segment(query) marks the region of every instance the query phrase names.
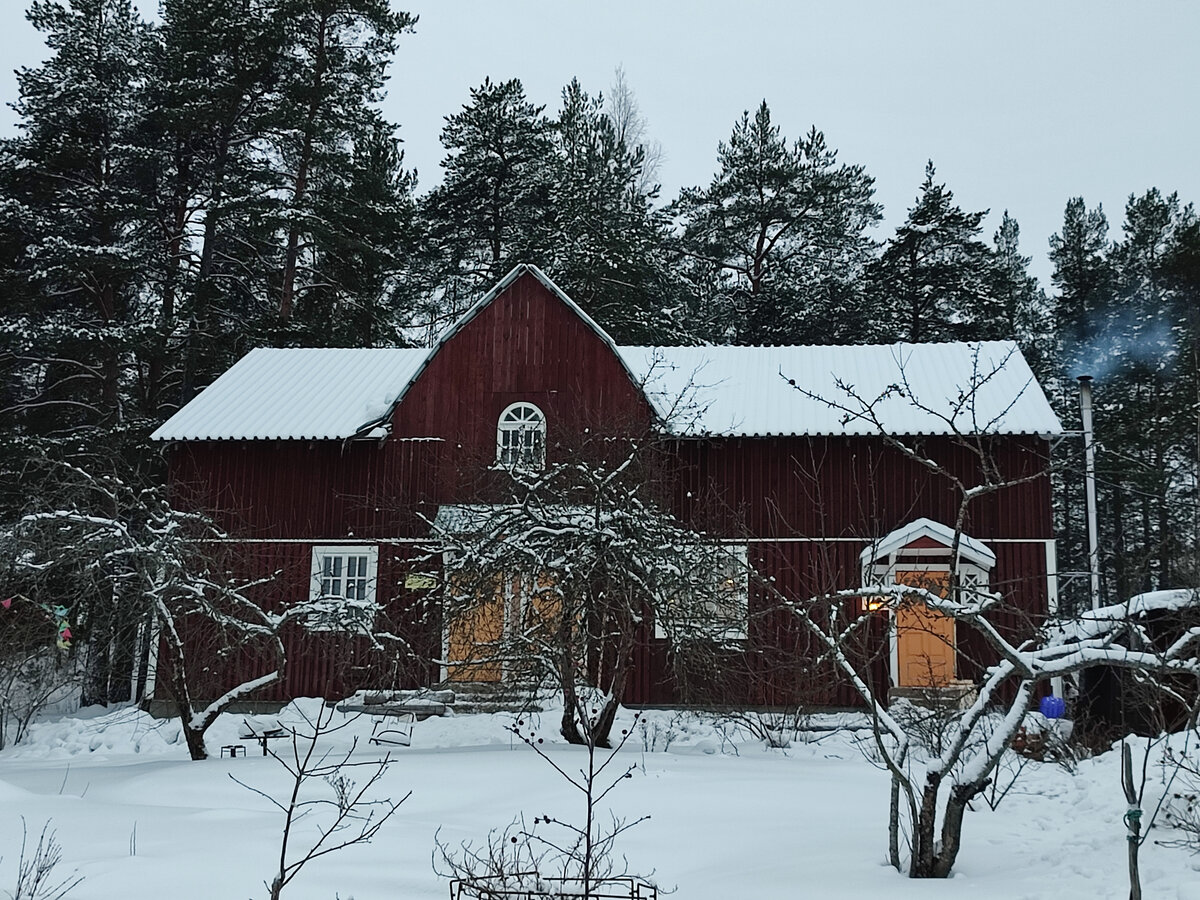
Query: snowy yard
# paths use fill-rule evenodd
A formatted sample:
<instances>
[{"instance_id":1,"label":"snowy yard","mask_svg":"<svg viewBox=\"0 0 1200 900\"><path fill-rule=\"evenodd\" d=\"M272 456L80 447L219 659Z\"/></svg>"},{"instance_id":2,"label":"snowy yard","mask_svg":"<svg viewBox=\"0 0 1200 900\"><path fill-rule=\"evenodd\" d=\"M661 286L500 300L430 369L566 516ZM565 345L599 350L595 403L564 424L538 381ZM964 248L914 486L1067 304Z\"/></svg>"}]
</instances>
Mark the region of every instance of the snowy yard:
<instances>
[{"instance_id":1,"label":"snowy yard","mask_svg":"<svg viewBox=\"0 0 1200 900\"><path fill-rule=\"evenodd\" d=\"M632 872L647 873L682 900L755 897L1023 898L1122 898L1127 896L1123 807L1114 753L1082 763L1074 776L1054 765L1029 764L1022 781L995 813L984 808L968 815L956 874L949 882L909 881L885 866L887 778L867 761L848 732L785 750L768 750L748 737L727 741L711 724L653 711L622 752L621 760L638 768L611 796L617 816L652 818L626 834L621 845ZM28 742L0 753L0 892L13 887L24 819L32 836L50 819L64 850L59 877L74 869L85 878L69 897L142 900L262 897L278 856L282 813L231 779L228 774L281 799L288 784L283 768L251 742L245 758L189 762L177 725L129 709L74 716L36 726ZM427 720L416 725L411 748L393 748L394 764L385 777L384 794L413 794L370 846L357 846L312 862L283 893L290 898L446 898L448 883L431 869L436 831L447 844L481 840L519 814L579 817L580 796L538 756L504 730L510 717L479 715ZM1200 858L1150 841L1141 850L1146 897L1200 900ZM358 734L357 759L377 758L382 752L366 743L372 720L363 717L327 740L344 748ZM585 752L551 739L557 717L547 712L542 717L549 754L564 767L578 767ZM208 732L209 749L236 742L241 717L225 716ZM676 734L666 753L660 747L668 728ZM281 719L298 723L294 707ZM647 747L656 732L660 750Z\"/></svg>"}]
</instances>

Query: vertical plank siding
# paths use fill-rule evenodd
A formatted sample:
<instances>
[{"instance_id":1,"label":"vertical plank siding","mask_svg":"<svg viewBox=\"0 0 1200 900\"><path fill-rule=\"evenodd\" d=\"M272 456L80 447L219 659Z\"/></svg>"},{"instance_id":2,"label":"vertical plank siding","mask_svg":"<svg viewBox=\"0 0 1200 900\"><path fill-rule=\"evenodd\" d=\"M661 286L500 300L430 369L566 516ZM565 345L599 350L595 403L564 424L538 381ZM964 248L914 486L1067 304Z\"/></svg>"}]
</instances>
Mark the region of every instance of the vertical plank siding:
<instances>
[{"instance_id":1,"label":"vertical plank siding","mask_svg":"<svg viewBox=\"0 0 1200 900\"><path fill-rule=\"evenodd\" d=\"M391 655L372 652L363 638L292 632L286 678L264 697L341 696L359 687L428 684L437 679L442 626L420 590L405 589L405 576L422 552L419 544L440 504L486 500L501 475L493 470L497 421L503 409L517 400L535 403L547 416L547 456L565 453L586 434L643 433L652 426L652 413L640 390L606 342L530 275L524 275L466 325L432 357L394 412L390 437L382 441L221 441L176 443L169 452L170 481L176 502L210 512L235 541L234 569L249 578L277 574L260 595L272 607L308 598L312 546L336 541L380 544L378 594L391 630L412 645ZM859 699L800 626L764 589L760 580L797 602L860 583L859 552L871 541L920 516L953 524L960 501L954 486L877 438L768 436L676 441L665 446L663 495L675 514L699 530L749 542L749 559L760 577L752 580L748 637L743 651L729 653L720 685L693 674L645 629L626 699L632 703L722 702L851 706ZM1015 633L1027 633L1047 607L1044 541L1051 538L1050 484L1041 476L974 501L965 530L990 545L998 557L991 586L1004 592L1012 607L999 624ZM1048 443L1030 436L995 438L991 449L1005 475L1016 479L1047 471ZM970 484L979 482L977 459L946 437L924 437L910 443ZM881 614L856 648L873 682L888 683L887 621ZM972 678L989 659L977 640L959 636L959 671ZM253 676L260 662L246 654L221 675L224 684Z\"/></svg>"}]
</instances>

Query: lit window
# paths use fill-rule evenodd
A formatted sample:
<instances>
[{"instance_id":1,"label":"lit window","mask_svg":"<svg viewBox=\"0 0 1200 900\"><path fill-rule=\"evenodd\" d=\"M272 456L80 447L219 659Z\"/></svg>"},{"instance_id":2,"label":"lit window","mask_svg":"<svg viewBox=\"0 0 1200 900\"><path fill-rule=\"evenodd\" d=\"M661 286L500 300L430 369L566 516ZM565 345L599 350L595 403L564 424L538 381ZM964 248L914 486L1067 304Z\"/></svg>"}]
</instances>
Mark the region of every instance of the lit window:
<instances>
[{"instance_id":1,"label":"lit window","mask_svg":"<svg viewBox=\"0 0 1200 900\"><path fill-rule=\"evenodd\" d=\"M545 463L546 421L540 409L530 403L515 403L506 408L500 416L497 429L497 465L512 469L542 469Z\"/></svg>"},{"instance_id":2,"label":"lit window","mask_svg":"<svg viewBox=\"0 0 1200 900\"><path fill-rule=\"evenodd\" d=\"M673 603L669 615L674 621L674 625L693 637L702 637L714 640L744 640L747 636L749 581L748 553L746 544L721 544L714 555L712 546L697 549L690 566L705 566L713 572L711 581L697 590L697 595L686 603L681 600ZM655 637L664 639L668 634L661 617L655 622Z\"/></svg>"},{"instance_id":3,"label":"lit window","mask_svg":"<svg viewBox=\"0 0 1200 900\"><path fill-rule=\"evenodd\" d=\"M376 610L376 586L378 559L378 548L373 546L318 546L313 549L310 601L325 601L325 608L306 617L306 628L319 631L368 631L373 628Z\"/></svg>"}]
</instances>

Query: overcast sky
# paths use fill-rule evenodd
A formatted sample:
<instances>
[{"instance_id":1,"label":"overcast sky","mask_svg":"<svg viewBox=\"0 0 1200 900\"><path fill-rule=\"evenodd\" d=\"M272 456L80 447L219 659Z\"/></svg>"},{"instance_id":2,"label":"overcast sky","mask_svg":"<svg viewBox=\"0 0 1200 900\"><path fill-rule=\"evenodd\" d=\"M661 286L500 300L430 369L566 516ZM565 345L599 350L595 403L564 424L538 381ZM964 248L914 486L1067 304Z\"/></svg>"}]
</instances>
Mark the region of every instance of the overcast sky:
<instances>
[{"instance_id":1,"label":"overcast sky","mask_svg":"<svg viewBox=\"0 0 1200 900\"><path fill-rule=\"evenodd\" d=\"M876 180L877 197L885 206L884 238L910 207L930 157L965 210L989 209L988 238L1006 207L1021 225L1024 253L1034 256L1034 272L1048 282L1047 239L1060 226L1063 207L1071 195L1102 203L1116 229L1128 194L1154 186L1199 202L1200 2L1071 2L1036 0L998 4L955 2L626 2L416 0L403 6L421 16L416 33L402 38L384 110L401 126L409 164L419 169L422 191L438 182L442 117L458 110L482 79L521 78L531 99L555 111L562 86L576 75L590 93L608 89L616 66L623 66L651 130L667 154L659 175L667 199L682 186L707 183L715 172L717 142L727 138L737 116L766 98L785 135L794 139L815 123L844 161L862 164ZM44 54L39 37L23 19L24 0L0 0L0 99L10 103L17 93L12 68L36 63ZM11 134L14 116L6 111L0 129ZM139 0L149 13L157 4Z\"/></svg>"}]
</instances>

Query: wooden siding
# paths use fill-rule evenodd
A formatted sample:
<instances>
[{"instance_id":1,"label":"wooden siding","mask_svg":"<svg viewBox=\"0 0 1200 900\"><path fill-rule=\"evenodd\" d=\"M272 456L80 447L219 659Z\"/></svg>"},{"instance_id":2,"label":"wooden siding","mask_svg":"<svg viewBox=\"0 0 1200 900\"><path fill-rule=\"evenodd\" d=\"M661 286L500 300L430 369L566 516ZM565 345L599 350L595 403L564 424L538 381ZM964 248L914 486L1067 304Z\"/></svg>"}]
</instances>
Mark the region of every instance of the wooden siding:
<instances>
[{"instance_id":1,"label":"wooden siding","mask_svg":"<svg viewBox=\"0 0 1200 900\"><path fill-rule=\"evenodd\" d=\"M254 700L284 700L300 696L343 697L361 688L415 688L437 680L438 667L429 662L440 654L440 621L436 610L429 610L424 602L426 591L406 589L405 575L414 565L412 544L380 544L375 598L383 606L376 624L380 630L403 636L407 646L391 644L392 649L384 654L372 649L367 638L332 632L307 632L298 626L287 629L283 636L288 659L282 680L255 695ZM309 597L313 545L305 543L264 542L249 544L213 544L213 558L224 556L228 566L247 579L267 579L251 591L254 598L270 611ZM237 683L269 673L269 658L253 646L241 649L224 668L208 677L199 674L193 658L193 689L197 697L211 699ZM169 695L164 659L155 695L160 699ZM194 635L188 640L194 649L212 643L210 635Z\"/></svg>"},{"instance_id":2,"label":"wooden siding","mask_svg":"<svg viewBox=\"0 0 1200 900\"><path fill-rule=\"evenodd\" d=\"M250 538L236 570L251 577L280 572L265 592L270 604L307 598L312 545L335 541L381 542L379 589L395 626L428 660L440 655L440 623L419 611L420 592L404 590L404 573L440 504L484 500L503 476L493 470L497 418L505 407L518 400L536 403L548 417L548 458L564 457L587 434L644 434L651 424L651 409L608 344L531 275L520 277L435 354L396 409L390 437L383 441L189 442L170 450L170 477L176 503L209 511L233 537ZM921 516L952 524L959 501L953 485L876 438L806 437L716 438L668 442L661 472L667 502L682 519L711 533L750 539L751 563L788 598L804 599L860 583L858 554L867 542ZM776 611L759 586L752 588L748 652L731 656L723 686L684 676L649 632L642 636L627 697L630 702L657 703L709 699L770 705L798 701L837 706L856 705L857 697L831 664L813 665L818 652L791 613ZM1008 595L1014 608L1001 616L1001 627L1025 634L1044 612L1046 600L1044 543L1052 535L1049 479L1041 476L975 501L965 529L997 552L992 586ZM438 677L436 666L378 659L361 643L337 644L331 635L295 636L286 678L268 699L318 693L329 697L369 683L427 684ZM1048 443L1031 436L992 438L992 452L1007 477L1024 477L1047 471ZM915 439L920 451L972 484L978 482L977 459L947 437ZM887 685L886 619L878 619L858 649L877 685ZM977 638L959 633L959 675L972 679L988 659ZM237 675L251 675L247 661Z\"/></svg>"}]
</instances>

